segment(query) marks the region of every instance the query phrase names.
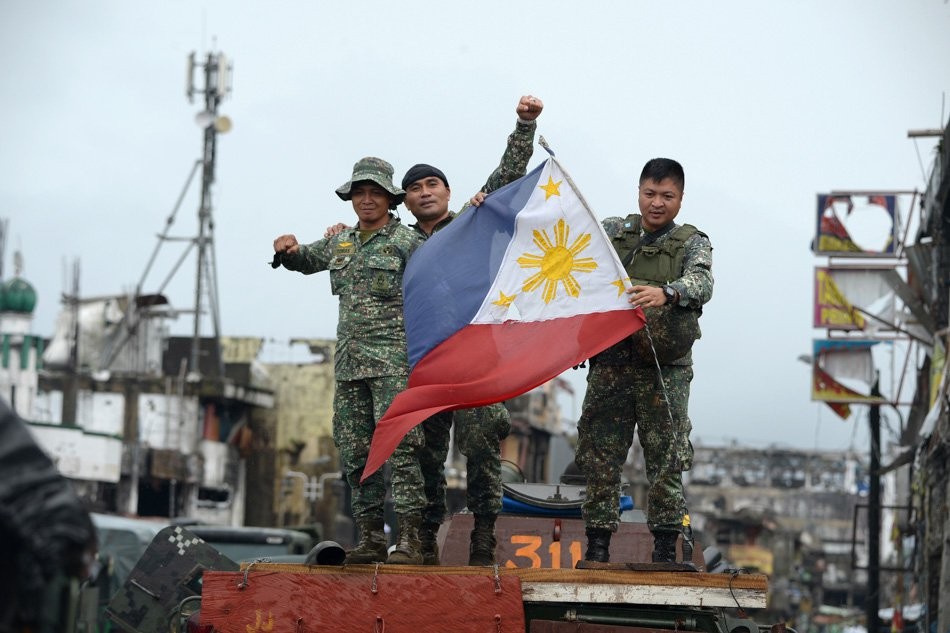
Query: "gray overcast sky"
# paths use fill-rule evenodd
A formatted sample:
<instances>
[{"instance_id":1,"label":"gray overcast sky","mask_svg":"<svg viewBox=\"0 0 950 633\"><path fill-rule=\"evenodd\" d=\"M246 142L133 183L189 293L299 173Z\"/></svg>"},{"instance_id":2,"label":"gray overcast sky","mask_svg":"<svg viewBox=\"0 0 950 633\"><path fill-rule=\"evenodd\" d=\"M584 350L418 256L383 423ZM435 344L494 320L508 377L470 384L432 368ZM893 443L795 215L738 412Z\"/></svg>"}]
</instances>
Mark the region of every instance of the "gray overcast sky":
<instances>
[{"instance_id":1,"label":"gray overcast sky","mask_svg":"<svg viewBox=\"0 0 950 633\"><path fill-rule=\"evenodd\" d=\"M680 218L708 232L714 246L716 290L702 320L704 336L695 349L696 375L690 409L696 439L839 449L868 447L864 411L844 423L809 399L809 369L795 359L812 348L811 316L815 193L837 189L923 189L936 142L908 140L908 129L942 127L942 98L950 86L950 5L944 0L745 2L684 1L664 6L643 2L440 2L168 1L162 2L1 0L0 13L0 216L11 219L5 270L11 274L10 252L23 250L26 276L41 293L33 331L48 336L53 330L67 257L81 259L83 295L115 294L136 284L194 161L201 156L201 134L184 94L186 55L220 49L234 61L234 94L220 108L235 124L219 141L214 207L223 333L281 339L335 335L336 306L326 274L306 278L267 267L273 237L289 231L310 242L330 223L352 220L352 209L333 195L359 157L376 154L394 163L398 178L416 161L439 165L450 179L455 209L480 186L499 159L519 95L533 93L546 103L538 125L600 218L635 210L637 176L644 161L657 155L677 158L687 169L686 195ZM181 270L166 293L178 309L193 306L194 259ZM193 185L172 229L173 235L195 235L199 188ZM146 282L146 291L157 289L180 252L180 245L168 245ZM189 334L192 321L183 316L173 331ZM573 372L579 402L584 374Z\"/></svg>"}]
</instances>

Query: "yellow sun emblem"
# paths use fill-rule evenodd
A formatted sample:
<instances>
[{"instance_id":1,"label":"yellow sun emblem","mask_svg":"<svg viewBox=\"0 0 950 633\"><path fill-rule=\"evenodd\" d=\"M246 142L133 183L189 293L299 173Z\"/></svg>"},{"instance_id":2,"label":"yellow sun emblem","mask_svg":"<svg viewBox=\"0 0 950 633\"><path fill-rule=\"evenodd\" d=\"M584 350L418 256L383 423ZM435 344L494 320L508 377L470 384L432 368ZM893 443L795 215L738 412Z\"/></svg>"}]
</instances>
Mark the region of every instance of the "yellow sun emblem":
<instances>
[{"instance_id":1,"label":"yellow sun emblem","mask_svg":"<svg viewBox=\"0 0 950 633\"><path fill-rule=\"evenodd\" d=\"M560 218L554 228L554 243L552 243L546 230L533 230L533 242L542 251L541 255L526 253L517 259L517 263L523 268L540 268L540 272L534 274L525 281L522 288L526 292L531 292L543 284L542 299L546 304L557 297L558 282L569 296L578 297L581 289L580 285L573 275L574 272L591 272L599 266L593 258L577 258L578 254L589 246L592 236L585 232L567 247L571 228Z\"/></svg>"}]
</instances>

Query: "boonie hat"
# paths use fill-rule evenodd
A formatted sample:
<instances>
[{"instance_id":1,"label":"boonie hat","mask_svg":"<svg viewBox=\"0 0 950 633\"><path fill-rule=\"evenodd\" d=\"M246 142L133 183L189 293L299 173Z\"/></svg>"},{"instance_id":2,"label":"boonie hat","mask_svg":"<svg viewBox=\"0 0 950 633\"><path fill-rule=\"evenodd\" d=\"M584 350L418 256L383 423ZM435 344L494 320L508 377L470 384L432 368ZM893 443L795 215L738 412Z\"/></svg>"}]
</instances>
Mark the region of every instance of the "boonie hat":
<instances>
[{"instance_id":1,"label":"boonie hat","mask_svg":"<svg viewBox=\"0 0 950 633\"><path fill-rule=\"evenodd\" d=\"M356 162L353 168L351 179L335 191L342 200L351 200L351 192L354 182L369 181L376 183L395 197L395 201L392 208L402 202L405 196L405 192L394 185L392 179L394 172L393 166L385 160L375 157L365 157Z\"/></svg>"}]
</instances>

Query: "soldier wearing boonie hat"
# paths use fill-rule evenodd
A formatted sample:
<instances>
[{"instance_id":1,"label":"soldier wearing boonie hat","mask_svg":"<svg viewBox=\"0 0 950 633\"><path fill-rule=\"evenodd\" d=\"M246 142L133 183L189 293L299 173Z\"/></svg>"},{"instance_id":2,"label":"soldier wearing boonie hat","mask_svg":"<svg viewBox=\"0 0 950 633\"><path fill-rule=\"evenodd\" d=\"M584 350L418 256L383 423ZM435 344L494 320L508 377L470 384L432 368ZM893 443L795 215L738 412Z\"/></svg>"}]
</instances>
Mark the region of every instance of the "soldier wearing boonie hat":
<instances>
[{"instance_id":1,"label":"soldier wearing boonie hat","mask_svg":"<svg viewBox=\"0 0 950 633\"><path fill-rule=\"evenodd\" d=\"M354 184L361 182L374 182L391 194L393 201L389 208L395 210L405 197L405 192L393 184L394 169L390 163L377 157L365 157L356 162L353 168L352 177L344 184L335 190L337 194L343 201L350 201Z\"/></svg>"},{"instance_id":2,"label":"soldier wearing boonie hat","mask_svg":"<svg viewBox=\"0 0 950 633\"><path fill-rule=\"evenodd\" d=\"M354 519L360 530L359 544L347 553L346 563L423 564L419 536L425 499L419 456L425 438L420 426L408 432L388 461L391 467L392 497L398 518L399 538L393 553L388 553L388 539L384 530L384 507L387 491L381 470L360 483L375 426L397 394L407 386L408 366L403 311L402 279L409 257L423 240L391 213L404 198L405 192L393 184L393 166L378 157L364 157L354 164L351 178L335 192L342 200L350 201L358 219L357 226L309 244L300 245L293 234L282 235L274 241L275 263L304 274L329 271L332 294L339 296L337 344L334 356L336 388L334 393L333 438L343 464L344 475L352 490L351 507Z\"/></svg>"}]
</instances>

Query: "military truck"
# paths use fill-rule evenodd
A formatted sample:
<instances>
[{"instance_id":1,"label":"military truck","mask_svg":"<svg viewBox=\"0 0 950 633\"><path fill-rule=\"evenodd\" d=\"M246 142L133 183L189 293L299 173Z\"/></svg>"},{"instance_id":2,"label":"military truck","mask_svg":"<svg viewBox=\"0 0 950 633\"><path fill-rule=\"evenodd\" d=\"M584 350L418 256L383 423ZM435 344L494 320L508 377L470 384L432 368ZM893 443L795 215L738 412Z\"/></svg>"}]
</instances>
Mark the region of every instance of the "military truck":
<instances>
[{"instance_id":1,"label":"military truck","mask_svg":"<svg viewBox=\"0 0 950 633\"><path fill-rule=\"evenodd\" d=\"M651 563L652 540L641 512L627 509L611 553L616 563L586 563L580 560L584 534L578 487L505 484L505 497L523 504L513 509L509 503L496 524L498 565L487 567L466 567L468 534L473 517L465 513L456 514L440 529L441 566L410 566L317 564L314 552L333 551L332 545L318 544L305 563L277 563L262 559L237 565L180 526L160 534L109 608L110 618L129 632L183 629L204 633L264 633L326 631L501 631L543 633L579 633L703 631L707 633L757 633L774 627L758 624L744 614L744 610L766 607L767 577L733 570L728 573L707 573L698 548L687 563Z\"/></svg>"}]
</instances>

